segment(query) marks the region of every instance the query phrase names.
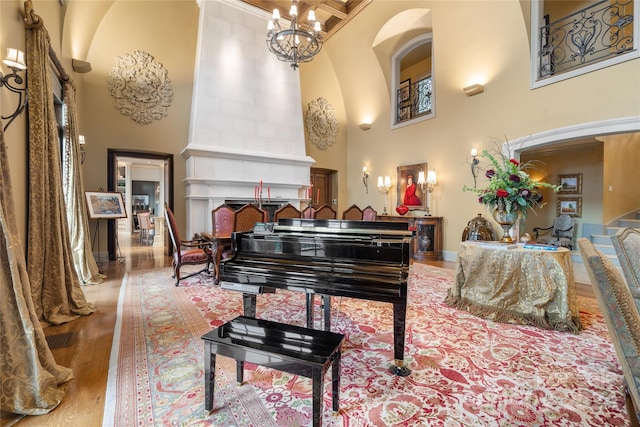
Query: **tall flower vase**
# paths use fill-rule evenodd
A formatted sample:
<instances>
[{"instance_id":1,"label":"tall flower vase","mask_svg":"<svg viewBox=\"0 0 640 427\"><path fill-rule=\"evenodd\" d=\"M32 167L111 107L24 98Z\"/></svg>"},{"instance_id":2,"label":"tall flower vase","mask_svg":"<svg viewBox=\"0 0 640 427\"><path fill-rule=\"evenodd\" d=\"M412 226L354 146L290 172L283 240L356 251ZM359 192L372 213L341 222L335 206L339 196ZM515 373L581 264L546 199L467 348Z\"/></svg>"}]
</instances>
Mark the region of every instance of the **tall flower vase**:
<instances>
[{"instance_id":1,"label":"tall flower vase","mask_svg":"<svg viewBox=\"0 0 640 427\"><path fill-rule=\"evenodd\" d=\"M497 223L501 226L503 230L503 234L499 242L506 243L513 243L514 241L510 235L509 231L518 220L518 212L507 212L503 203L498 203L495 210L493 212L493 216Z\"/></svg>"}]
</instances>

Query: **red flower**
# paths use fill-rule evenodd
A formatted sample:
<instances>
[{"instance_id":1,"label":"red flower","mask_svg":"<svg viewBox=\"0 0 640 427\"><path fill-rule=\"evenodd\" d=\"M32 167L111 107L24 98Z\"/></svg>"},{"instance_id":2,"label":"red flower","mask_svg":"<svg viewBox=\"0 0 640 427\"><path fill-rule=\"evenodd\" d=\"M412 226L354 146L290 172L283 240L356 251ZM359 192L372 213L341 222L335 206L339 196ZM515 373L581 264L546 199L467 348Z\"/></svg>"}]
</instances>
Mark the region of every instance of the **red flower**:
<instances>
[{"instance_id":1,"label":"red flower","mask_svg":"<svg viewBox=\"0 0 640 427\"><path fill-rule=\"evenodd\" d=\"M518 160L514 159L510 159L510 163L514 164L515 166L519 166L520 164L520 162Z\"/></svg>"},{"instance_id":2,"label":"red flower","mask_svg":"<svg viewBox=\"0 0 640 427\"><path fill-rule=\"evenodd\" d=\"M507 197L509 193L506 191L508 190L500 189L496 191L496 197Z\"/></svg>"}]
</instances>

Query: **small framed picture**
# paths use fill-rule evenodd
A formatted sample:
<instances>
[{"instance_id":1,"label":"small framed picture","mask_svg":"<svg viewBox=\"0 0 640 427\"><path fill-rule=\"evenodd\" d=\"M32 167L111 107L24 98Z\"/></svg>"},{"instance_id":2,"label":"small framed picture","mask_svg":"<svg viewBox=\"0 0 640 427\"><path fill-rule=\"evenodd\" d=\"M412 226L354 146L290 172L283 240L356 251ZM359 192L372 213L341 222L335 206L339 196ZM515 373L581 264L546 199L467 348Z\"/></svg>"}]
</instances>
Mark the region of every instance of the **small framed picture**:
<instances>
[{"instance_id":1,"label":"small framed picture","mask_svg":"<svg viewBox=\"0 0 640 427\"><path fill-rule=\"evenodd\" d=\"M558 175L558 184L561 188L560 187L559 193L568 194L582 194L582 174L573 174L571 175Z\"/></svg>"},{"instance_id":2,"label":"small framed picture","mask_svg":"<svg viewBox=\"0 0 640 427\"><path fill-rule=\"evenodd\" d=\"M559 198L557 202L557 216L564 214L577 218L581 217L582 206L582 197L570 197L565 198Z\"/></svg>"},{"instance_id":3,"label":"small framed picture","mask_svg":"<svg viewBox=\"0 0 640 427\"><path fill-rule=\"evenodd\" d=\"M122 193L118 192L85 192L88 209L89 219L109 219L126 218L127 216L124 204Z\"/></svg>"},{"instance_id":4,"label":"small framed picture","mask_svg":"<svg viewBox=\"0 0 640 427\"><path fill-rule=\"evenodd\" d=\"M407 79L400 82L398 94L398 100L399 104L400 102L409 101L410 97L410 91L411 79Z\"/></svg>"}]
</instances>

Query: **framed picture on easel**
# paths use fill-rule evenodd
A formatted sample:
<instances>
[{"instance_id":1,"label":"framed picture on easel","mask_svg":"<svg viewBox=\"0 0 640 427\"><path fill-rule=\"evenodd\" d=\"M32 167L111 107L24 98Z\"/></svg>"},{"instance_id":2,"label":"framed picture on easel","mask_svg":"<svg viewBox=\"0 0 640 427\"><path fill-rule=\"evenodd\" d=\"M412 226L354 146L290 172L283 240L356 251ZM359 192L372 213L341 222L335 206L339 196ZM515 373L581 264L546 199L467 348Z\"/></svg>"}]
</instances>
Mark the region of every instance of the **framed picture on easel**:
<instances>
[{"instance_id":1,"label":"framed picture on easel","mask_svg":"<svg viewBox=\"0 0 640 427\"><path fill-rule=\"evenodd\" d=\"M122 195L120 192L85 192L89 217L91 219L111 219L126 218L127 216Z\"/></svg>"}]
</instances>

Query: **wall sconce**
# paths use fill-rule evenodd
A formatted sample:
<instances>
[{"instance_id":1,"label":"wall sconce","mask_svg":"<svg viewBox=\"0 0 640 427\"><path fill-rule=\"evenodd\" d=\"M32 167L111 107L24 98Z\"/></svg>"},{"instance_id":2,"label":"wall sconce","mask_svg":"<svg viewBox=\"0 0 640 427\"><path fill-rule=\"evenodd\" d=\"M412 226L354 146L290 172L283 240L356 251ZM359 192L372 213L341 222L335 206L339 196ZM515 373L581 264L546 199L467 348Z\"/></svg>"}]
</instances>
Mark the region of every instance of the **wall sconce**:
<instances>
[{"instance_id":1,"label":"wall sconce","mask_svg":"<svg viewBox=\"0 0 640 427\"><path fill-rule=\"evenodd\" d=\"M365 123L367 122L359 124L359 128L362 130L368 130L370 129L372 125L371 123Z\"/></svg>"},{"instance_id":2,"label":"wall sconce","mask_svg":"<svg viewBox=\"0 0 640 427\"><path fill-rule=\"evenodd\" d=\"M391 180L390 176L385 176L383 181L383 176L379 176L378 179L378 188L380 193L384 195L384 204L383 215L387 215L387 196L391 187Z\"/></svg>"},{"instance_id":3,"label":"wall sconce","mask_svg":"<svg viewBox=\"0 0 640 427\"><path fill-rule=\"evenodd\" d=\"M426 194L426 212L425 216L431 216L431 211L430 207L431 203L431 194L436 183L437 183L436 174L435 170L429 170L425 180L425 175L422 169L419 173L417 182L421 189L424 194Z\"/></svg>"},{"instance_id":4,"label":"wall sconce","mask_svg":"<svg viewBox=\"0 0 640 427\"><path fill-rule=\"evenodd\" d=\"M26 85L22 88L15 86L16 85L22 85L24 82L23 78L17 74L19 71L23 71L27 69L24 59L24 53L18 49L8 48L5 57L2 62L12 70L12 74L4 75L0 72L0 79L2 86L19 95L18 105L13 113L7 116L1 116L2 120L8 120L7 124L3 127L5 131L15 118L20 115L25 108L27 103L27 90ZM9 82L10 78L14 80L14 84Z\"/></svg>"},{"instance_id":5,"label":"wall sconce","mask_svg":"<svg viewBox=\"0 0 640 427\"><path fill-rule=\"evenodd\" d=\"M363 178L362 178L364 186L365 186L366 194L368 194L368 180L369 176L368 171L366 166L364 166L362 170L363 172Z\"/></svg>"},{"instance_id":6,"label":"wall sconce","mask_svg":"<svg viewBox=\"0 0 640 427\"><path fill-rule=\"evenodd\" d=\"M471 164L471 172L473 176L474 182L474 188L476 188L477 182L477 174L478 166L480 162L477 158L477 150L476 148L472 148L470 153L472 157Z\"/></svg>"},{"instance_id":7,"label":"wall sconce","mask_svg":"<svg viewBox=\"0 0 640 427\"><path fill-rule=\"evenodd\" d=\"M72 67L75 72L80 73L87 73L91 71L92 69L91 64L88 62L76 59L72 59Z\"/></svg>"},{"instance_id":8,"label":"wall sconce","mask_svg":"<svg viewBox=\"0 0 640 427\"><path fill-rule=\"evenodd\" d=\"M484 92L484 85L480 84L474 84L463 88L463 92L468 96L471 96Z\"/></svg>"},{"instance_id":9,"label":"wall sconce","mask_svg":"<svg viewBox=\"0 0 640 427\"><path fill-rule=\"evenodd\" d=\"M80 151L81 157L81 164L83 164L86 158L86 153L84 148L85 142L86 144L85 137L82 135L78 135L79 153Z\"/></svg>"}]
</instances>

